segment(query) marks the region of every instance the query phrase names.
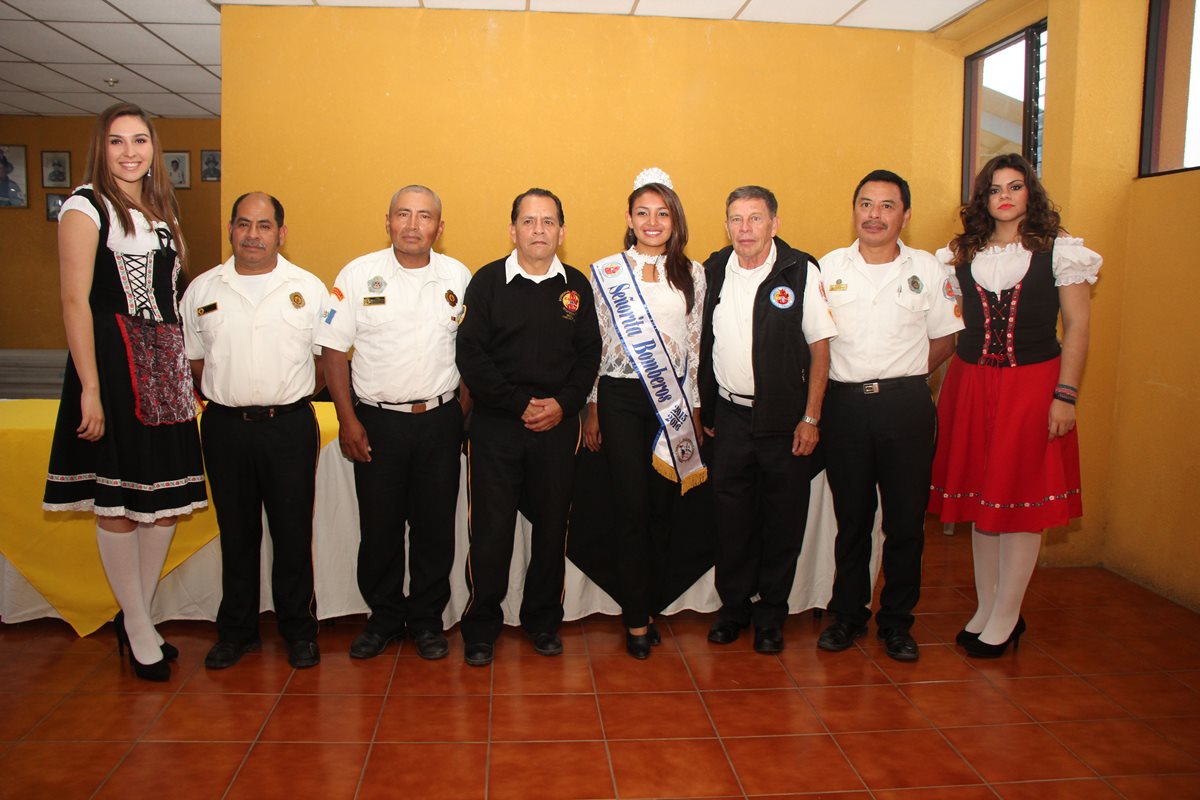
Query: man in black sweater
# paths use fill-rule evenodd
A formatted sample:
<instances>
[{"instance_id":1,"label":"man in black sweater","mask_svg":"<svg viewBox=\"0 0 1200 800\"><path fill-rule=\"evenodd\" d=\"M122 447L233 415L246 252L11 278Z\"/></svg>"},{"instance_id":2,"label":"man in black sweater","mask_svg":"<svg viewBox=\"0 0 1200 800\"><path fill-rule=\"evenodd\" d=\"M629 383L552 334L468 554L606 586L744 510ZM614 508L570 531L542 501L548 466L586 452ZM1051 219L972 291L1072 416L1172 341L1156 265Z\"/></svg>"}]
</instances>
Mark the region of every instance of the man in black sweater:
<instances>
[{"instance_id":1,"label":"man in black sweater","mask_svg":"<svg viewBox=\"0 0 1200 800\"><path fill-rule=\"evenodd\" d=\"M474 401L468 452L469 546L466 575L471 597L460 621L468 665L489 665L504 619L501 604L507 592L517 510L533 524L520 617L537 653L548 656L561 654L562 597L565 572L564 543L581 422L579 416L598 371L601 346L593 296L588 279L575 268L562 264L555 253L566 235L561 200L545 189L529 189L513 200L510 231L514 252L479 269L466 290L466 312L457 337L457 365Z\"/></svg>"}]
</instances>

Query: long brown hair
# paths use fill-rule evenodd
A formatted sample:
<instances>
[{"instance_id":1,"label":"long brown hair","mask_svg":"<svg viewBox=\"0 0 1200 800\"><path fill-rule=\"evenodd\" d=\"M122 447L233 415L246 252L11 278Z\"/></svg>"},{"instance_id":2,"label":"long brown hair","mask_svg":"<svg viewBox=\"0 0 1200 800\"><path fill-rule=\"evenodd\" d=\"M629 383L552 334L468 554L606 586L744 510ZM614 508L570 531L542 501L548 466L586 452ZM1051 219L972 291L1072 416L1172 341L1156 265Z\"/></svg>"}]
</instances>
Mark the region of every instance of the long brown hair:
<instances>
[{"instance_id":1,"label":"long brown hair","mask_svg":"<svg viewBox=\"0 0 1200 800\"><path fill-rule=\"evenodd\" d=\"M678 196L672 189L661 183L648 183L636 189L630 194L627 205L628 214L632 214L635 202L641 195L651 192L659 194L670 214L672 222L672 233L667 243L665 272L668 282L683 294L686 300L686 310L690 313L694 303L695 288L691 268L691 261L684 253L689 236L686 220L681 202ZM634 230L630 226L625 233L624 244L626 249L634 246L637 240Z\"/></svg>"},{"instance_id":2,"label":"long brown hair","mask_svg":"<svg viewBox=\"0 0 1200 800\"><path fill-rule=\"evenodd\" d=\"M162 221L170 228L180 260L186 270L186 244L178 221L179 213L178 203L165 169L159 137L149 115L139 106L128 103L118 103L106 109L97 117L90 142L83 182L92 184L95 193L108 200L116 212L117 222L126 234L133 233L134 227L131 210L136 208L150 220ZM142 180L142 200L136 203L121 189L108 167L107 150L108 134L113 121L124 116L138 117L147 126L153 148L151 168ZM107 213L104 204L100 203L102 213Z\"/></svg>"},{"instance_id":3,"label":"long brown hair","mask_svg":"<svg viewBox=\"0 0 1200 800\"><path fill-rule=\"evenodd\" d=\"M985 247L995 228L995 222L988 210L988 202L994 175L1000 169L1014 169L1022 174L1028 192L1027 211L1018 228L1022 244L1029 252L1042 252L1050 249L1055 238L1065 231L1061 225L1061 217L1057 208L1050 200L1035 171L1026 159L1015 152L994 157L986 163L975 179L970 201L959 210L964 230L950 241L950 248L954 255L954 266L970 263L978 252Z\"/></svg>"}]
</instances>

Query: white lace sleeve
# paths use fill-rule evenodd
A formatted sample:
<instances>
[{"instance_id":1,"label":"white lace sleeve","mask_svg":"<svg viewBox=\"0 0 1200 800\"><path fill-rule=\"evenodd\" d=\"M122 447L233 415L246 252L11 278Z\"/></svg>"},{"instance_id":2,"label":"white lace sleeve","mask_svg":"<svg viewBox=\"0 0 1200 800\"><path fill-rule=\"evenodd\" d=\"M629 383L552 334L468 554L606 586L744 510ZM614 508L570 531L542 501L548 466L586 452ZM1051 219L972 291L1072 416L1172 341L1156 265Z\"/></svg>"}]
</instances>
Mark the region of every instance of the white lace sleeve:
<instances>
[{"instance_id":1,"label":"white lace sleeve","mask_svg":"<svg viewBox=\"0 0 1200 800\"><path fill-rule=\"evenodd\" d=\"M706 290L706 273L701 265L693 260L691 268L694 285L694 299L691 311L687 316L687 374L688 394L694 410L700 408L700 400L698 384L699 355Z\"/></svg>"},{"instance_id":2,"label":"white lace sleeve","mask_svg":"<svg viewBox=\"0 0 1200 800\"><path fill-rule=\"evenodd\" d=\"M620 343L615 341L616 332L607 303L603 299L594 272L590 272L589 278L595 300L597 319L602 341L600 368L587 401L589 403L596 403L598 399L598 385L600 377L605 374L605 366L610 358L614 345L620 350Z\"/></svg>"},{"instance_id":3,"label":"white lace sleeve","mask_svg":"<svg viewBox=\"0 0 1200 800\"><path fill-rule=\"evenodd\" d=\"M1058 237L1054 245L1052 265L1056 286L1065 286L1086 282L1094 285L1098 279L1098 272L1103 262L1102 257L1097 253L1083 246L1083 239L1071 237Z\"/></svg>"}]
</instances>

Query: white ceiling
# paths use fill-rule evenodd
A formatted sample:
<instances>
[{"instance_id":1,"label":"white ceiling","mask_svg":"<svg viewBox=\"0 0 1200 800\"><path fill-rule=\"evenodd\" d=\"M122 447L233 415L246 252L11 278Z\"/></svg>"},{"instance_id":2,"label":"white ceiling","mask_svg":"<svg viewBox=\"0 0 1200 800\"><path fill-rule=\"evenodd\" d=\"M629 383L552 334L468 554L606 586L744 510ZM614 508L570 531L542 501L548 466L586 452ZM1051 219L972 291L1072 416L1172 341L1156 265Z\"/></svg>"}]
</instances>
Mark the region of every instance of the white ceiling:
<instances>
[{"instance_id":1,"label":"white ceiling","mask_svg":"<svg viewBox=\"0 0 1200 800\"><path fill-rule=\"evenodd\" d=\"M631 16L657 16L927 31L938 29L987 0L0 0L0 114L41 115L91 115L120 100L138 103L153 114L168 117L219 117L221 112L220 9L221 4L284 6L359 6L613 14Z\"/></svg>"}]
</instances>

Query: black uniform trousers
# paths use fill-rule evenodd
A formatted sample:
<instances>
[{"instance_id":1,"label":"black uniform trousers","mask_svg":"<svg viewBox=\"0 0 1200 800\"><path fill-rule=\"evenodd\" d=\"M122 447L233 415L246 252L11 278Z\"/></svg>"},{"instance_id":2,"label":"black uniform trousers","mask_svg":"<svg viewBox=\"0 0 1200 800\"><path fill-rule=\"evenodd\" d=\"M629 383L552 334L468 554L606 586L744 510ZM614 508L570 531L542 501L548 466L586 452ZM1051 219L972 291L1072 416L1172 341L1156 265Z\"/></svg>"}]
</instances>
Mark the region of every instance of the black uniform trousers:
<instances>
[{"instance_id":1,"label":"black uniform trousers","mask_svg":"<svg viewBox=\"0 0 1200 800\"><path fill-rule=\"evenodd\" d=\"M316 640L317 622L313 609L312 525L319 432L311 404L266 419L247 420L242 410L209 403L201 419L202 448L217 518L222 554L222 596L216 620L219 640L241 644L259 639L259 628L262 519L265 508L273 547L272 590L279 631L286 641Z\"/></svg>"},{"instance_id":2,"label":"black uniform trousers","mask_svg":"<svg viewBox=\"0 0 1200 800\"><path fill-rule=\"evenodd\" d=\"M831 382L823 405L822 434L828 480L832 494L838 529L835 545L836 575L829 609L842 621L858 626L869 621L872 590L869 573L877 495L882 504L883 551L882 560L884 584L876 621L879 627L907 631L913 623L912 613L919 599L924 538L924 523L936 436L936 413L927 384L922 377L883 382L877 394L864 394L859 384L842 385Z\"/></svg>"},{"instance_id":3,"label":"black uniform trousers","mask_svg":"<svg viewBox=\"0 0 1200 800\"><path fill-rule=\"evenodd\" d=\"M781 628L787 618L789 596L803 542L809 505L811 457L791 454L793 434L753 436L750 409L719 398L715 414L715 433L710 475L715 495L717 520L717 551L715 585L722 602L719 618L744 627L749 624L764 628Z\"/></svg>"},{"instance_id":4,"label":"black uniform trousers","mask_svg":"<svg viewBox=\"0 0 1200 800\"><path fill-rule=\"evenodd\" d=\"M461 620L462 637L467 644L495 642L505 622L501 605L507 593L513 551L517 511L522 513L532 525L529 560L525 575L520 616L521 626L531 634L558 631L563 618L566 529L571 501L575 463L581 436L580 416L566 416L556 427L544 432L529 432L519 418L494 416L476 411L472 416L468 450L469 546L466 574L470 597Z\"/></svg>"},{"instance_id":5,"label":"black uniform trousers","mask_svg":"<svg viewBox=\"0 0 1200 800\"><path fill-rule=\"evenodd\" d=\"M453 563L455 543L455 521L459 484L463 415L461 405L454 400L422 413L407 413L359 403L354 409L368 436L371 461L354 463L355 485L360 521L360 541L357 565L358 588L371 611L365 630L387 638L403 635L406 627L413 632L443 630L442 614L450 598L449 576ZM406 522L408 529L408 590L405 594L406 557Z\"/></svg>"},{"instance_id":6,"label":"black uniform trousers","mask_svg":"<svg viewBox=\"0 0 1200 800\"><path fill-rule=\"evenodd\" d=\"M616 536L613 543L618 554L619 597L624 623L629 629L648 625L649 616L659 610L651 606L655 583L666 562L670 531L669 511L673 494L679 493L679 484L664 478L653 469L651 458L653 445L662 424L639 379L600 377L598 393L598 412L601 437L601 454L605 457L611 481L611 504L615 512Z\"/></svg>"}]
</instances>

